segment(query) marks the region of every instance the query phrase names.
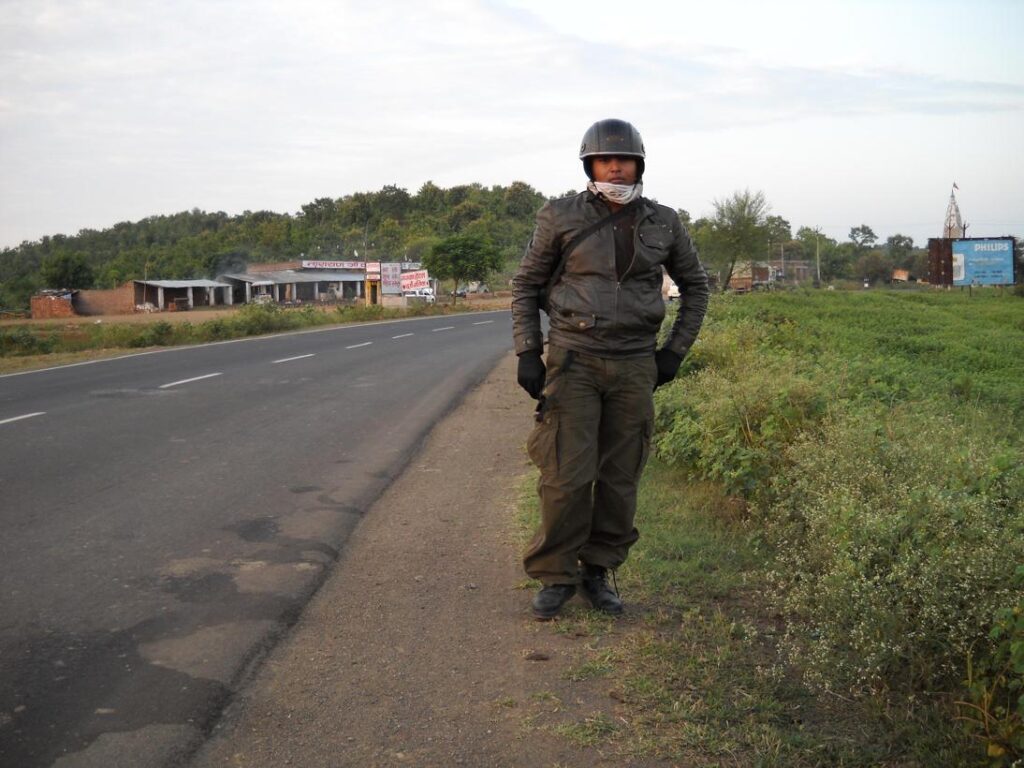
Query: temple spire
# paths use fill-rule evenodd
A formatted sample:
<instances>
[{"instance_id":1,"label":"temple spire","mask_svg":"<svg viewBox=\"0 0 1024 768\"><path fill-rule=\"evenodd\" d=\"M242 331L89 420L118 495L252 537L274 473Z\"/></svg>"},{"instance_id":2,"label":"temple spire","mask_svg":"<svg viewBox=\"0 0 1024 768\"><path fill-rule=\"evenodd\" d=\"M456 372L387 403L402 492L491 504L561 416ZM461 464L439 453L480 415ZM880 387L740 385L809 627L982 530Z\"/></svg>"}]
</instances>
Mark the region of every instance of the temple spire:
<instances>
[{"instance_id":1,"label":"temple spire","mask_svg":"<svg viewBox=\"0 0 1024 768\"><path fill-rule=\"evenodd\" d=\"M951 191L946 213L942 237L944 238L959 239L964 237L966 229L955 197L955 191L959 189L955 182Z\"/></svg>"}]
</instances>

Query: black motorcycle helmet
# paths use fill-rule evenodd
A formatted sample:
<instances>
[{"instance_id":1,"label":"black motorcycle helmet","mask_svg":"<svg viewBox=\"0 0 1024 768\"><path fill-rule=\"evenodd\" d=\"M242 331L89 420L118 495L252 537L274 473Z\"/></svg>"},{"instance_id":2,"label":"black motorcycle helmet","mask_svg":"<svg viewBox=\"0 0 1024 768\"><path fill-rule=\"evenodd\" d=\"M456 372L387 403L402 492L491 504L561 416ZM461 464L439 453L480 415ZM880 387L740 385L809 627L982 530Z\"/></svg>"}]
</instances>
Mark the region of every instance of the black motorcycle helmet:
<instances>
[{"instance_id":1,"label":"black motorcycle helmet","mask_svg":"<svg viewBox=\"0 0 1024 768\"><path fill-rule=\"evenodd\" d=\"M592 157L599 155L616 155L634 157L637 161L637 181L642 180L645 164L645 152L641 136L637 130L631 123L616 119L604 119L593 124L586 132L582 140L579 157L582 160L587 177L593 180Z\"/></svg>"}]
</instances>

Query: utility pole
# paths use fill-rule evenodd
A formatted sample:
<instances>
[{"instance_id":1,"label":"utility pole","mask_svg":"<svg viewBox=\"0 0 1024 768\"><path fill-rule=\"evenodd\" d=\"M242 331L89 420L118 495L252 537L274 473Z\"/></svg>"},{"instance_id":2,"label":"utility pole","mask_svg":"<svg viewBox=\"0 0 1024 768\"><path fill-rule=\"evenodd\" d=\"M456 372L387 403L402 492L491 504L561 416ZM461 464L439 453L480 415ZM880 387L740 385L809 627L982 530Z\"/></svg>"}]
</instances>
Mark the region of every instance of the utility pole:
<instances>
[{"instance_id":1,"label":"utility pole","mask_svg":"<svg viewBox=\"0 0 1024 768\"><path fill-rule=\"evenodd\" d=\"M821 280L820 271L820 240L818 235L816 233L816 265L817 279L820 285Z\"/></svg>"},{"instance_id":2,"label":"utility pole","mask_svg":"<svg viewBox=\"0 0 1024 768\"><path fill-rule=\"evenodd\" d=\"M783 283L785 283L786 279L785 266L784 243L780 241L781 267L781 271Z\"/></svg>"}]
</instances>

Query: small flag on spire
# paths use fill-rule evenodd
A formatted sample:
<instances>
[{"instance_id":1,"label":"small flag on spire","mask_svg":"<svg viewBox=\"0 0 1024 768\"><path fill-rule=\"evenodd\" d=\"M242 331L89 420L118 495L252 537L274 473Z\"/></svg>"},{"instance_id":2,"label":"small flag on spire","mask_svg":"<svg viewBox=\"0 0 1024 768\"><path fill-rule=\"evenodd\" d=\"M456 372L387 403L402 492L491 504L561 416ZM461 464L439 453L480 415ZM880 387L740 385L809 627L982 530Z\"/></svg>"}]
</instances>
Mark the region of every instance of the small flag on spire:
<instances>
[{"instance_id":1,"label":"small flag on spire","mask_svg":"<svg viewBox=\"0 0 1024 768\"><path fill-rule=\"evenodd\" d=\"M953 183L953 189L958 190L959 190L959 188L955 181Z\"/></svg>"}]
</instances>

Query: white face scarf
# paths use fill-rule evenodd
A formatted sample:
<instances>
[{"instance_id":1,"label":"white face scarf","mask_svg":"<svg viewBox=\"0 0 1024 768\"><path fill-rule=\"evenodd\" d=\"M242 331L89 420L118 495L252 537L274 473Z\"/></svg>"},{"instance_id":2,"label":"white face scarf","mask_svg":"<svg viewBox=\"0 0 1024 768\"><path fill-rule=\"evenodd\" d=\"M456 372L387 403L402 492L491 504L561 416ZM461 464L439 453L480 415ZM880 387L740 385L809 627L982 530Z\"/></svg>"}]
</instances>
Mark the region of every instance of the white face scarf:
<instances>
[{"instance_id":1,"label":"white face scarf","mask_svg":"<svg viewBox=\"0 0 1024 768\"><path fill-rule=\"evenodd\" d=\"M625 185L601 182L589 181L587 187L593 194L603 196L608 200L617 204L624 205L642 196L643 186L641 182L631 185Z\"/></svg>"}]
</instances>

